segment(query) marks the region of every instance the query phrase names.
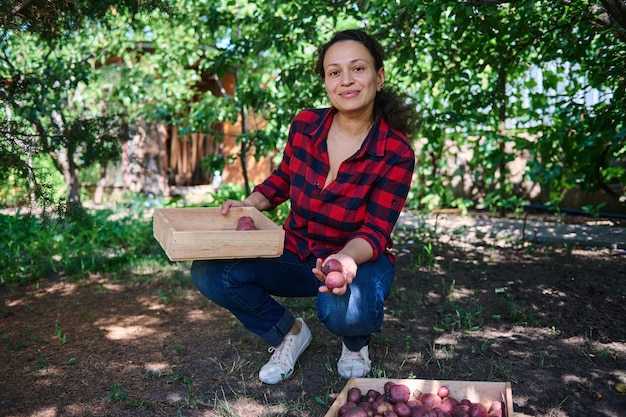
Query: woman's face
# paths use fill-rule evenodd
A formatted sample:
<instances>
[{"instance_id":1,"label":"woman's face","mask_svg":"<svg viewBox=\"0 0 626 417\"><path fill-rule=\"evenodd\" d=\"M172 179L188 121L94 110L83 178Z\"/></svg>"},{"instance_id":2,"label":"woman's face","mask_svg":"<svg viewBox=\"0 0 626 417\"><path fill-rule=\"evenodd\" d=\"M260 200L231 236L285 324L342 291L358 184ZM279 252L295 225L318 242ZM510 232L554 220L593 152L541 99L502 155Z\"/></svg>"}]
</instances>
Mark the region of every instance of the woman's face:
<instances>
[{"instance_id":1,"label":"woman's face","mask_svg":"<svg viewBox=\"0 0 626 417\"><path fill-rule=\"evenodd\" d=\"M376 70L373 56L364 45L356 41L340 41L329 47L323 61L325 78L324 83L331 104L341 112L358 114L364 112L373 112L374 100L377 92L381 89L385 76L383 68Z\"/></svg>"}]
</instances>

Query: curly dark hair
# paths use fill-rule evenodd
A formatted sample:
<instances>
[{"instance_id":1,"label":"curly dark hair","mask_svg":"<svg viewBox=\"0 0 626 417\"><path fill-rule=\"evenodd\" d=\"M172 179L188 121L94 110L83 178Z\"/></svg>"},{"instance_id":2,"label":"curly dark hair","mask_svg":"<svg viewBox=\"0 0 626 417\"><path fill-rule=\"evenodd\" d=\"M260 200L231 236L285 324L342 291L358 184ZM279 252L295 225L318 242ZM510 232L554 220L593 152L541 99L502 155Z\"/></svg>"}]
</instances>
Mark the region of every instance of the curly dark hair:
<instances>
[{"instance_id":1,"label":"curly dark hair","mask_svg":"<svg viewBox=\"0 0 626 417\"><path fill-rule=\"evenodd\" d=\"M388 87L386 87L377 93L374 105L374 114L377 119L381 118L385 119L389 126L401 132L408 137L413 135L417 129L418 125L418 118L416 110L411 104L408 96L400 94ZM325 77L323 62L326 54L329 48L336 43L343 41L355 41L363 44L370 53L374 59L375 67L377 71L384 67L385 54L382 45L373 37L362 30L358 29L350 29L335 33L333 37L319 48L316 56L315 71L323 80Z\"/></svg>"}]
</instances>

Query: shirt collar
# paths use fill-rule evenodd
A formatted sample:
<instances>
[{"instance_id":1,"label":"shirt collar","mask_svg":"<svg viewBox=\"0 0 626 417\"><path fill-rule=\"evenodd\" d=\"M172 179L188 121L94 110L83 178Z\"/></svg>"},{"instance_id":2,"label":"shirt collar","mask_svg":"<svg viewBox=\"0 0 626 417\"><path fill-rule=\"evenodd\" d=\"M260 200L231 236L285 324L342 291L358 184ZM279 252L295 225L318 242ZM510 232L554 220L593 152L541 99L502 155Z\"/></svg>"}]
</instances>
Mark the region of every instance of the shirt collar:
<instances>
[{"instance_id":1,"label":"shirt collar","mask_svg":"<svg viewBox=\"0 0 626 417\"><path fill-rule=\"evenodd\" d=\"M366 152L372 155L383 157L385 150L385 145L386 141L384 140L388 135L389 126L384 119L379 118L374 123L365 141L365 145L362 147L357 156L359 156ZM317 142L321 140L321 138L326 138L331 125L333 116L337 113L337 109L330 106L322 116L319 124L312 124L305 132Z\"/></svg>"}]
</instances>

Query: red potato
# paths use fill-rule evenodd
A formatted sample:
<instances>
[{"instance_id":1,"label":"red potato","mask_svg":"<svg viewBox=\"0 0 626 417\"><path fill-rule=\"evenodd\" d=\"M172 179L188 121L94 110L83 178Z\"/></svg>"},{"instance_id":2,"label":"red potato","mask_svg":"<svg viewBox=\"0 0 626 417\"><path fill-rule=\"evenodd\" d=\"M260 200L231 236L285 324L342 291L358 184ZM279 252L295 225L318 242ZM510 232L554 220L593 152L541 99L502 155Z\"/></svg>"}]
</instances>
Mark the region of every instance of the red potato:
<instances>
[{"instance_id":1,"label":"red potato","mask_svg":"<svg viewBox=\"0 0 626 417\"><path fill-rule=\"evenodd\" d=\"M488 414L487 416L490 417L503 417L503 410L501 409L497 409L495 410L491 410Z\"/></svg>"},{"instance_id":2,"label":"red potato","mask_svg":"<svg viewBox=\"0 0 626 417\"><path fill-rule=\"evenodd\" d=\"M361 400L361 392L360 388L356 387L352 387L348 392L347 396L347 400L348 402L359 403Z\"/></svg>"},{"instance_id":3,"label":"red potato","mask_svg":"<svg viewBox=\"0 0 626 417\"><path fill-rule=\"evenodd\" d=\"M342 405L341 406L338 411L338 416L342 417L343 416L344 416L347 410L353 407L357 406L357 404L353 402L347 402Z\"/></svg>"},{"instance_id":4,"label":"red potato","mask_svg":"<svg viewBox=\"0 0 626 417\"><path fill-rule=\"evenodd\" d=\"M484 407L488 412L491 408L493 401L488 399L485 399L480 402Z\"/></svg>"},{"instance_id":5,"label":"red potato","mask_svg":"<svg viewBox=\"0 0 626 417\"><path fill-rule=\"evenodd\" d=\"M324 283L329 289L339 288L345 285L346 284L346 280L342 273L340 272L334 271L330 271L326 276Z\"/></svg>"},{"instance_id":6,"label":"red potato","mask_svg":"<svg viewBox=\"0 0 626 417\"><path fill-rule=\"evenodd\" d=\"M254 230L258 230L255 224L253 219L249 216L243 216L238 219L237 228L235 229L239 231Z\"/></svg>"},{"instance_id":7,"label":"red potato","mask_svg":"<svg viewBox=\"0 0 626 417\"><path fill-rule=\"evenodd\" d=\"M372 405L370 402L364 401L362 401L357 404L358 407L362 408L367 411L371 411L372 407Z\"/></svg>"},{"instance_id":8,"label":"red potato","mask_svg":"<svg viewBox=\"0 0 626 417\"><path fill-rule=\"evenodd\" d=\"M439 408L443 411L447 413L451 413L459 404L457 400L452 397L448 396L443 399Z\"/></svg>"},{"instance_id":9,"label":"red potato","mask_svg":"<svg viewBox=\"0 0 626 417\"><path fill-rule=\"evenodd\" d=\"M394 411L397 415L399 417L410 417L411 415L411 410L408 405L403 402L399 402L399 403L394 404Z\"/></svg>"},{"instance_id":10,"label":"red potato","mask_svg":"<svg viewBox=\"0 0 626 417\"><path fill-rule=\"evenodd\" d=\"M336 259L329 259L322 267L322 271L324 274L328 274L329 272L336 271L341 272L342 270L342 266L340 262Z\"/></svg>"},{"instance_id":11,"label":"red potato","mask_svg":"<svg viewBox=\"0 0 626 417\"><path fill-rule=\"evenodd\" d=\"M390 403L395 404L402 402L402 403L406 403L409 399L411 392L409 388L405 385L401 384L395 384L389 388L386 392L387 399Z\"/></svg>"},{"instance_id":12,"label":"red potato","mask_svg":"<svg viewBox=\"0 0 626 417\"><path fill-rule=\"evenodd\" d=\"M440 406L442 401L440 397L438 395L431 393L423 393L420 397L419 399L426 405L428 405L434 408L434 407L438 407Z\"/></svg>"},{"instance_id":13,"label":"red potato","mask_svg":"<svg viewBox=\"0 0 626 417\"><path fill-rule=\"evenodd\" d=\"M412 398L408 400L406 404L412 409L413 408L420 406L424 405L423 404L420 400Z\"/></svg>"},{"instance_id":14,"label":"red potato","mask_svg":"<svg viewBox=\"0 0 626 417\"><path fill-rule=\"evenodd\" d=\"M372 402L382 395L381 394L379 391L378 391L374 389L369 389L365 395L365 396L369 402Z\"/></svg>"},{"instance_id":15,"label":"red potato","mask_svg":"<svg viewBox=\"0 0 626 417\"><path fill-rule=\"evenodd\" d=\"M503 406L503 403L500 401L494 400L496 401L492 401L491 406L489 410L490 411L498 410L502 410Z\"/></svg>"},{"instance_id":16,"label":"red potato","mask_svg":"<svg viewBox=\"0 0 626 417\"><path fill-rule=\"evenodd\" d=\"M351 407L347 409L346 410L342 417L369 417L368 412L364 409L355 405L355 406Z\"/></svg>"},{"instance_id":17,"label":"red potato","mask_svg":"<svg viewBox=\"0 0 626 417\"><path fill-rule=\"evenodd\" d=\"M439 387L438 392L437 390L437 395L442 399L448 396L449 394L449 389L446 385Z\"/></svg>"},{"instance_id":18,"label":"red potato","mask_svg":"<svg viewBox=\"0 0 626 417\"><path fill-rule=\"evenodd\" d=\"M467 417L469 416L468 412L469 408L469 405L465 404L459 404L450 414L454 417Z\"/></svg>"},{"instance_id":19,"label":"red potato","mask_svg":"<svg viewBox=\"0 0 626 417\"><path fill-rule=\"evenodd\" d=\"M385 412L389 411L393 411L393 405L383 399L375 401L372 405L372 411L374 411L374 414L384 415Z\"/></svg>"},{"instance_id":20,"label":"red potato","mask_svg":"<svg viewBox=\"0 0 626 417\"><path fill-rule=\"evenodd\" d=\"M483 405L479 403L473 403L473 404L469 406L468 413L470 417L487 417L487 411Z\"/></svg>"},{"instance_id":21,"label":"red potato","mask_svg":"<svg viewBox=\"0 0 626 417\"><path fill-rule=\"evenodd\" d=\"M388 381L384 384L383 391L385 394L389 392L390 388L396 384L396 383L392 381Z\"/></svg>"},{"instance_id":22,"label":"red potato","mask_svg":"<svg viewBox=\"0 0 626 417\"><path fill-rule=\"evenodd\" d=\"M423 405L412 408L412 412L411 417L423 417L429 412L432 410L432 407L427 405Z\"/></svg>"}]
</instances>

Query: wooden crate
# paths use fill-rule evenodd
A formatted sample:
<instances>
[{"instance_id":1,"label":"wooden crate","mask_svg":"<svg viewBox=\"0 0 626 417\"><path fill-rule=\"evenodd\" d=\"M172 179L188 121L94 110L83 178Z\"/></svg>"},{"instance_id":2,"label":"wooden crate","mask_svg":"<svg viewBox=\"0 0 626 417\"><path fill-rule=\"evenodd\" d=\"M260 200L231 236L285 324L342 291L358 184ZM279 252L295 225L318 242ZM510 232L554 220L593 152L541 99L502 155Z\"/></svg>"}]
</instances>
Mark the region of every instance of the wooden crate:
<instances>
[{"instance_id":1,"label":"wooden crate","mask_svg":"<svg viewBox=\"0 0 626 417\"><path fill-rule=\"evenodd\" d=\"M404 384L410 388L411 392L418 388L422 393L436 393L439 387L443 385L449 387L449 395L459 400L466 398L473 402L479 402L487 399L494 400L503 401L505 406L506 417L514 417L513 411L511 387L509 382L460 381L448 380L395 379L375 378L350 378L337 397L329 410L324 417L337 417L339 409L347 400L348 391L354 387L359 387L364 395L369 389L374 389L380 392L384 392L384 384L389 381Z\"/></svg>"},{"instance_id":2,"label":"wooden crate","mask_svg":"<svg viewBox=\"0 0 626 417\"><path fill-rule=\"evenodd\" d=\"M153 219L153 230L154 236L164 250L170 260L175 261L190 260L271 257L278 257L283 253L284 243L284 230L256 209L251 207L232 207L226 215L221 215L221 208L169 208L155 209ZM241 231L236 230L238 219L243 216L250 216L259 230Z\"/></svg>"}]
</instances>

